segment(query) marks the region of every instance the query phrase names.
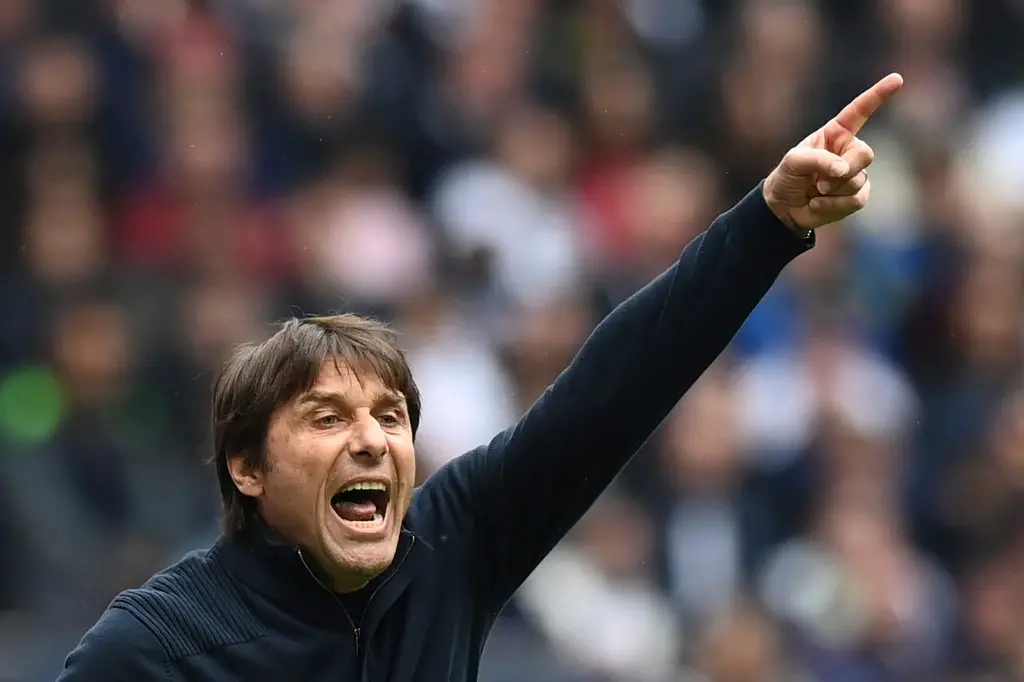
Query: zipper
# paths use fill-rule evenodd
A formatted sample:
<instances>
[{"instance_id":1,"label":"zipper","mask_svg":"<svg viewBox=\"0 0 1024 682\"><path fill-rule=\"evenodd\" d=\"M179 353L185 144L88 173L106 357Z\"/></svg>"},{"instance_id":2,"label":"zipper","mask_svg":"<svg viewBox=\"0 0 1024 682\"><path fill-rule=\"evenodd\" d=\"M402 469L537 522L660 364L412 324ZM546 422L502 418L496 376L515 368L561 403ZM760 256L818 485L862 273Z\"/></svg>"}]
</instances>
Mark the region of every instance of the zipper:
<instances>
[{"instance_id":1,"label":"zipper","mask_svg":"<svg viewBox=\"0 0 1024 682\"><path fill-rule=\"evenodd\" d=\"M362 616L358 625L354 620L344 604L335 592L325 585L308 563L304 553L301 548L296 550L304 567L319 586L325 591L329 593L344 614L349 623L353 633L356 655L359 655L361 647L361 630ZM363 618L373 600L380 591L400 569L405 560L411 551L412 547L416 540L415 536L411 536L411 541L404 551L396 560L394 568L389 574L373 591L367 601L364 609Z\"/></svg>"},{"instance_id":2,"label":"zipper","mask_svg":"<svg viewBox=\"0 0 1024 682\"><path fill-rule=\"evenodd\" d=\"M406 558L411 551L412 547L416 540L415 536L410 536L411 540L408 546L402 554L395 560L394 569L387 576L377 587L370 596L366 604L366 609L364 609L364 615L368 610L370 605L375 597L379 592L391 579L400 569Z\"/></svg>"},{"instance_id":3,"label":"zipper","mask_svg":"<svg viewBox=\"0 0 1024 682\"><path fill-rule=\"evenodd\" d=\"M355 652L358 657L360 650L360 629L353 620L348 610L335 592L331 590L327 587L310 567L302 550L298 548L297 553L303 565L307 571L319 586L325 591L329 593L345 616L351 627L353 634L355 646Z\"/></svg>"}]
</instances>

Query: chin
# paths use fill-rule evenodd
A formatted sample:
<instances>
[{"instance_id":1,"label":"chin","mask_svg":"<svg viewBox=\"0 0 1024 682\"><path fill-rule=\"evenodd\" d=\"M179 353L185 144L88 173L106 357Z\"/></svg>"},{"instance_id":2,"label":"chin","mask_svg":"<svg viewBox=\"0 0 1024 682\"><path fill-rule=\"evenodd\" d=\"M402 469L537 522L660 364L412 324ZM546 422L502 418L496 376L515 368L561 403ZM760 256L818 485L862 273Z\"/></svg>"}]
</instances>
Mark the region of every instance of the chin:
<instances>
[{"instance_id":1,"label":"chin","mask_svg":"<svg viewBox=\"0 0 1024 682\"><path fill-rule=\"evenodd\" d=\"M322 529L322 545L324 549L324 559L327 564L323 568L336 577L351 576L364 583L386 570L394 560L400 533L400 524L395 523L390 513L379 520L367 522L347 522L332 511L328 514Z\"/></svg>"}]
</instances>

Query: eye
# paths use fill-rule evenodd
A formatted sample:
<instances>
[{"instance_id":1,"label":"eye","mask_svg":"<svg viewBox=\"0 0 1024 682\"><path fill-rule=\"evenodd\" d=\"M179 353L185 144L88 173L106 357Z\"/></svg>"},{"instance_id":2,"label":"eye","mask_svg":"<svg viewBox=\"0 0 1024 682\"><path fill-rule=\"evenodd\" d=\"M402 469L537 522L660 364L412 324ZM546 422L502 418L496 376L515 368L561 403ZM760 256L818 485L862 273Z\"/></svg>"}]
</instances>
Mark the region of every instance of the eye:
<instances>
[{"instance_id":1,"label":"eye","mask_svg":"<svg viewBox=\"0 0 1024 682\"><path fill-rule=\"evenodd\" d=\"M336 414L332 413L328 413L315 416L314 423L317 427L327 428L336 425L341 421L340 417Z\"/></svg>"},{"instance_id":2,"label":"eye","mask_svg":"<svg viewBox=\"0 0 1024 682\"><path fill-rule=\"evenodd\" d=\"M397 412L389 411L380 414L377 418L378 422L383 426L388 427L393 427L400 426L402 422L401 416Z\"/></svg>"}]
</instances>

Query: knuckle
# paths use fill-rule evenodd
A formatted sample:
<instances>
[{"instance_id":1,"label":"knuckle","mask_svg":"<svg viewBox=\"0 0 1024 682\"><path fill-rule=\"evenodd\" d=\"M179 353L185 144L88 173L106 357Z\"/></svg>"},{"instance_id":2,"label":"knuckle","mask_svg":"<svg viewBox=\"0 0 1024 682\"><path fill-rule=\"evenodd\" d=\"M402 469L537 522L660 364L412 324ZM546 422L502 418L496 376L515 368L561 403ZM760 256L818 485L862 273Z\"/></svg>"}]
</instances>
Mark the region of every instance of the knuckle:
<instances>
[{"instance_id":1,"label":"knuckle","mask_svg":"<svg viewBox=\"0 0 1024 682\"><path fill-rule=\"evenodd\" d=\"M852 158L856 159L854 165L860 169L868 167L874 161L874 151L869 145L858 138L856 138L853 144L853 148L850 155Z\"/></svg>"}]
</instances>

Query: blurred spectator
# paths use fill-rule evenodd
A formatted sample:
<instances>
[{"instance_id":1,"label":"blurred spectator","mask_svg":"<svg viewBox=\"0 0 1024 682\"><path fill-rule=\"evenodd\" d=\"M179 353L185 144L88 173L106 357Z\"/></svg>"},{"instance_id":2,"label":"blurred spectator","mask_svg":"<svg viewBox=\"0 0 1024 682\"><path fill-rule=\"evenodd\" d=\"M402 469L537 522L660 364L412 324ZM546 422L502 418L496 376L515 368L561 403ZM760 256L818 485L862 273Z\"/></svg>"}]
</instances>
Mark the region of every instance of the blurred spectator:
<instances>
[{"instance_id":1,"label":"blurred spectator","mask_svg":"<svg viewBox=\"0 0 1024 682\"><path fill-rule=\"evenodd\" d=\"M499 292L519 305L542 304L545 299L576 288L581 277L579 212L568 192L568 173L572 159L571 142L565 121L555 112L537 107L525 106L510 113L496 130L495 160L459 165L443 179L434 200L436 213L453 248L467 257L481 250L491 262Z\"/></svg>"},{"instance_id":2,"label":"blurred spectator","mask_svg":"<svg viewBox=\"0 0 1024 682\"><path fill-rule=\"evenodd\" d=\"M739 504L742 469L742 444L737 424L737 403L732 378L719 366L709 371L684 399L666 426L663 447L665 479L670 482L671 499L666 510L664 538L669 589L681 613L695 623L705 622L730 604L742 582L744 533Z\"/></svg>"},{"instance_id":3,"label":"blurred spectator","mask_svg":"<svg viewBox=\"0 0 1024 682\"><path fill-rule=\"evenodd\" d=\"M683 675L685 680L707 679L716 682L755 682L763 680L791 680L797 682L811 678L789 659L783 643L780 630L770 617L751 605L741 603L721 613L710 626L697 647L695 659L699 671Z\"/></svg>"},{"instance_id":4,"label":"blurred spectator","mask_svg":"<svg viewBox=\"0 0 1024 682\"><path fill-rule=\"evenodd\" d=\"M405 347L424 401L430 408L425 410L417 437L418 459L424 475L438 468L453 457L491 439L495 434L511 425L517 416L513 384L489 336L471 323L466 313L460 309L450 293L433 283L408 299L402 315ZM460 415L457 421L446 415Z\"/></svg>"},{"instance_id":5,"label":"blurred spectator","mask_svg":"<svg viewBox=\"0 0 1024 682\"><path fill-rule=\"evenodd\" d=\"M563 654L581 666L616 679L663 680L673 671L681 638L671 610L660 598L651 579L650 564L653 537L645 519L626 501L609 496L597 504L578 525L577 547L557 549L540 565L521 590L523 606Z\"/></svg>"}]
</instances>

